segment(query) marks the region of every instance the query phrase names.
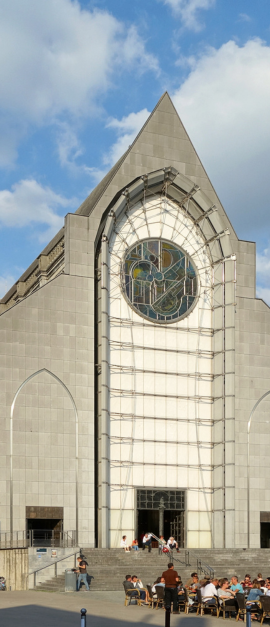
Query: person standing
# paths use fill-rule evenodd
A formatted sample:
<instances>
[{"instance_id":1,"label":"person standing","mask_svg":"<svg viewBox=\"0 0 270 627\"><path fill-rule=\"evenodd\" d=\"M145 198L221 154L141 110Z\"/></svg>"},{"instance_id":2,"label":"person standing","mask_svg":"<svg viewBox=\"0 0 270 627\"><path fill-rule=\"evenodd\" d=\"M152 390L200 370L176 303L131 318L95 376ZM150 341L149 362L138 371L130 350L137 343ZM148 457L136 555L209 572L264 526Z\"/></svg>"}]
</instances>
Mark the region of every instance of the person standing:
<instances>
[{"instance_id":1,"label":"person standing","mask_svg":"<svg viewBox=\"0 0 270 627\"><path fill-rule=\"evenodd\" d=\"M166 540L165 542L164 536L161 535L159 538L158 551L160 556L162 554L163 550L166 545Z\"/></svg>"},{"instance_id":2,"label":"person standing","mask_svg":"<svg viewBox=\"0 0 270 627\"><path fill-rule=\"evenodd\" d=\"M177 590L179 579L178 573L174 569L174 565L170 562L168 565L168 569L162 573L162 578L164 578L165 584L165 606L171 608L171 604L173 601L173 612L174 614L178 613L178 597Z\"/></svg>"},{"instance_id":3,"label":"person standing","mask_svg":"<svg viewBox=\"0 0 270 627\"><path fill-rule=\"evenodd\" d=\"M79 592L80 588L81 581L85 584L86 590L89 591L89 587L87 579L87 562L80 557L78 559L77 557L78 565L78 569L76 572L80 573L79 574L77 581L77 592L78 590Z\"/></svg>"}]
</instances>

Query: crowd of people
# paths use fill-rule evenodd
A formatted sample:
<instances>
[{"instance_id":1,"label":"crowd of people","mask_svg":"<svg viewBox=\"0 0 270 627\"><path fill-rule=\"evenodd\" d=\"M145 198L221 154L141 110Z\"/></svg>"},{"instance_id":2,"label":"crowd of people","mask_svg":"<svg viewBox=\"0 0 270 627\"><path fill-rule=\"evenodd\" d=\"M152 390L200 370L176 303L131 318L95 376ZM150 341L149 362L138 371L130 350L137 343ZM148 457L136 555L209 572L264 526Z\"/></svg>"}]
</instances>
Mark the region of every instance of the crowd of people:
<instances>
[{"instance_id":1,"label":"crowd of people","mask_svg":"<svg viewBox=\"0 0 270 627\"><path fill-rule=\"evenodd\" d=\"M173 550L179 551L178 544L176 540L171 536L166 543L166 541L163 536L159 536L158 542L159 552L164 552L166 553ZM127 538L126 534L121 538L120 547L123 548L125 552L131 552L132 550L139 551L139 544L138 539L134 539L131 545L128 544ZM152 540L153 534L149 533L143 533L140 539L141 541L141 546L142 550L148 549L148 552L151 552L152 544Z\"/></svg>"},{"instance_id":2,"label":"crowd of people","mask_svg":"<svg viewBox=\"0 0 270 627\"><path fill-rule=\"evenodd\" d=\"M197 611L198 603L198 590L200 590L200 597L206 607L211 605L217 602L219 606L223 606L226 612L226 607L230 607L230 613L234 605L236 616L238 609L236 595L241 594L245 598L246 606L250 608L251 612L251 618L256 621L257 617L256 611L259 609L258 603L262 596L270 596L270 576L263 580L261 572L253 581L248 573L240 582L235 574L229 579L225 577L221 579L216 578L199 580L198 574L195 571L184 585L172 562L169 562L167 570L162 573L150 587L152 600L149 597L149 588L144 587L142 581L136 576L127 575L123 583L126 595L132 597L137 595L136 590L140 590L140 598L143 602L146 605L160 597L157 592L157 588L160 587L164 589L164 606L173 605L173 613L178 613L179 609L179 604L184 603L188 597L189 611ZM239 621L243 619L238 616ZM188 596L184 591L188 591Z\"/></svg>"}]
</instances>

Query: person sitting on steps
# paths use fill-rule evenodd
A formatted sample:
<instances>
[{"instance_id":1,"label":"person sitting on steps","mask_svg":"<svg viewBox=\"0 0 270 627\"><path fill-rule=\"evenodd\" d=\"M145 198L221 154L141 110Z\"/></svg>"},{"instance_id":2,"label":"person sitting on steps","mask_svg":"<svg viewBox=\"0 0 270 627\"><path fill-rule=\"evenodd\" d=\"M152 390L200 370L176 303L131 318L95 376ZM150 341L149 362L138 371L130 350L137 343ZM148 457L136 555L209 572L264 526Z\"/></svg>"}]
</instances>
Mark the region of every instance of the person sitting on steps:
<instances>
[{"instance_id":1,"label":"person sitting on steps","mask_svg":"<svg viewBox=\"0 0 270 627\"><path fill-rule=\"evenodd\" d=\"M137 551L139 550L138 541L137 539L134 539L132 543L132 548L135 550L133 551Z\"/></svg>"},{"instance_id":2,"label":"person sitting on steps","mask_svg":"<svg viewBox=\"0 0 270 627\"><path fill-rule=\"evenodd\" d=\"M174 538L175 537L170 537L167 543L167 546L170 551L176 549L177 552L179 552L178 544Z\"/></svg>"},{"instance_id":3,"label":"person sitting on steps","mask_svg":"<svg viewBox=\"0 0 270 627\"><path fill-rule=\"evenodd\" d=\"M120 546L122 549L123 547L125 552L130 552L131 548L132 547L128 546L127 541L127 536L125 535L123 535L120 544Z\"/></svg>"},{"instance_id":4,"label":"person sitting on steps","mask_svg":"<svg viewBox=\"0 0 270 627\"><path fill-rule=\"evenodd\" d=\"M146 547L148 547L148 551L149 553L151 552L151 548L152 540L151 534L146 533L143 538L142 543L142 550L145 550Z\"/></svg>"}]
</instances>

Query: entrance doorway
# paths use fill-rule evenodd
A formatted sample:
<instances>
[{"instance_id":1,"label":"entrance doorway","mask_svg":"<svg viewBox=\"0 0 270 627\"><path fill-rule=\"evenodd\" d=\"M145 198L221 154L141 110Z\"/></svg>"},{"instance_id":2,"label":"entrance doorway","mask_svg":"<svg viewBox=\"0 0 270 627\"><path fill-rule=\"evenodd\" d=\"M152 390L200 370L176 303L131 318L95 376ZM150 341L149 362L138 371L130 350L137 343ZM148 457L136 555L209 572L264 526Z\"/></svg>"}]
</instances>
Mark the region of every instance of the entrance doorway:
<instances>
[{"instance_id":1,"label":"entrance doorway","mask_svg":"<svg viewBox=\"0 0 270 627\"><path fill-rule=\"evenodd\" d=\"M260 544L261 548L270 548L270 512L260 512Z\"/></svg>"},{"instance_id":2,"label":"entrance doorway","mask_svg":"<svg viewBox=\"0 0 270 627\"><path fill-rule=\"evenodd\" d=\"M137 536L140 541L145 533L151 532L158 537L162 534L166 540L173 534L180 547L184 547L184 522L185 500L185 492L178 490L155 490L137 489Z\"/></svg>"},{"instance_id":3,"label":"entrance doorway","mask_svg":"<svg viewBox=\"0 0 270 627\"><path fill-rule=\"evenodd\" d=\"M54 547L61 546L61 542L63 530L63 508L43 507L26 507L26 524L27 538L28 536L30 546L39 546L43 547L54 546Z\"/></svg>"},{"instance_id":4,"label":"entrance doorway","mask_svg":"<svg viewBox=\"0 0 270 627\"><path fill-rule=\"evenodd\" d=\"M261 539L261 548L270 548L270 522L262 522L260 525L261 529L260 531Z\"/></svg>"},{"instance_id":5,"label":"entrance doorway","mask_svg":"<svg viewBox=\"0 0 270 627\"><path fill-rule=\"evenodd\" d=\"M31 542L32 546L41 546L45 547L50 546L60 546L60 541L62 533L63 525L63 520L49 519L45 520L41 519L34 519L36 520L27 519L27 525L28 537Z\"/></svg>"}]
</instances>

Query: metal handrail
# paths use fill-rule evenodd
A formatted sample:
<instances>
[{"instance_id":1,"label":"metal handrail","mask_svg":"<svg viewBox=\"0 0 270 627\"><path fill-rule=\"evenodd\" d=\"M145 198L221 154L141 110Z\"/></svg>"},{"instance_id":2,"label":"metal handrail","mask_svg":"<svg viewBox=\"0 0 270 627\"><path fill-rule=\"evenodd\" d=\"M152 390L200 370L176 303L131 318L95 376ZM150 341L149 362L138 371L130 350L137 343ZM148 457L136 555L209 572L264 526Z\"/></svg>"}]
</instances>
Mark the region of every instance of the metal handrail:
<instances>
[{"instance_id":1,"label":"metal handrail","mask_svg":"<svg viewBox=\"0 0 270 627\"><path fill-rule=\"evenodd\" d=\"M200 573L201 575L202 571L205 575L209 575L211 579L214 577L214 569L208 564L204 562L195 554L193 554L197 561L197 569ZM207 572L208 570L209 572L209 573Z\"/></svg>"},{"instance_id":2,"label":"metal handrail","mask_svg":"<svg viewBox=\"0 0 270 627\"><path fill-rule=\"evenodd\" d=\"M81 552L81 548L79 550L56 560L51 563L37 569L29 573L29 576L34 574L34 589L36 586L36 574L40 571L50 567L53 565L55 566L55 578L57 575L57 566L58 562L64 561L64 560L74 556L74 567L76 567L76 555Z\"/></svg>"},{"instance_id":3,"label":"metal handrail","mask_svg":"<svg viewBox=\"0 0 270 627\"><path fill-rule=\"evenodd\" d=\"M205 575L209 575L211 579L212 578L214 577L214 569L208 564L207 564L200 559L196 554L192 552L191 555L193 557L197 560L197 569L200 573L201 575L202 571ZM190 552L185 550L185 562L181 561L178 557L174 557L173 552L169 550L171 556L173 561L176 561L182 564L185 564L185 566L190 566L189 558ZM158 542L159 544L163 546L163 544L157 536L151 532L151 536L155 538Z\"/></svg>"},{"instance_id":4,"label":"metal handrail","mask_svg":"<svg viewBox=\"0 0 270 627\"><path fill-rule=\"evenodd\" d=\"M74 548L77 546L76 541L76 530L61 531L56 535L53 530L51 532L48 530L36 529L38 530L29 530L27 533L25 530L9 532L11 531L0 532L0 549L26 548L35 546L35 542L39 546L44 546L64 548ZM40 536L38 534L43 532L52 533L51 537L44 539L44 535Z\"/></svg>"},{"instance_id":5,"label":"metal handrail","mask_svg":"<svg viewBox=\"0 0 270 627\"><path fill-rule=\"evenodd\" d=\"M178 558L174 557L173 553L169 548L169 552L171 556L173 561L177 561L180 563L185 565L186 566L190 566L189 561L189 551L186 551L185 549L185 560L184 562ZM155 538L161 546L167 546L167 545L160 541L160 540L156 535L151 532L151 536Z\"/></svg>"}]
</instances>

